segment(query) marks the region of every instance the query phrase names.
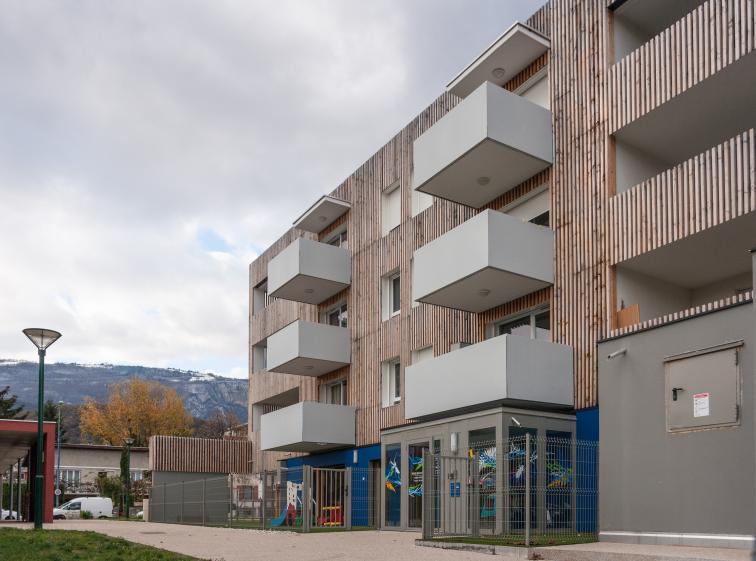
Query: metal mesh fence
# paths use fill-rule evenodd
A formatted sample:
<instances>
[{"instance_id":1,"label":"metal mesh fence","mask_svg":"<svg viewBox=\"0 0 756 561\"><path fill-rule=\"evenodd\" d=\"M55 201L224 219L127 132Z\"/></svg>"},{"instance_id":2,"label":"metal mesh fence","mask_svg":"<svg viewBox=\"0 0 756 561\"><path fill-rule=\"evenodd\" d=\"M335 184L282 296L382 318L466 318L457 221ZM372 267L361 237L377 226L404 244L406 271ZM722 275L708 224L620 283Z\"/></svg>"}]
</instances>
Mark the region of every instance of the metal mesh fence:
<instances>
[{"instance_id":1,"label":"metal mesh fence","mask_svg":"<svg viewBox=\"0 0 756 561\"><path fill-rule=\"evenodd\" d=\"M293 531L346 530L358 527L377 527L379 520L381 474L379 469L329 468L316 468L304 466L297 468L284 468L253 474L242 474L153 486L150 493L149 506L149 520L157 522L210 525Z\"/></svg>"},{"instance_id":2,"label":"metal mesh fence","mask_svg":"<svg viewBox=\"0 0 756 561\"><path fill-rule=\"evenodd\" d=\"M424 453L424 464L433 467L423 473L423 530L424 539L444 539L457 538L463 540L518 545L543 545L596 541L598 529L598 443L564 438L560 432L540 438L526 433L503 442L485 441L472 443L464 457Z\"/></svg>"}]
</instances>

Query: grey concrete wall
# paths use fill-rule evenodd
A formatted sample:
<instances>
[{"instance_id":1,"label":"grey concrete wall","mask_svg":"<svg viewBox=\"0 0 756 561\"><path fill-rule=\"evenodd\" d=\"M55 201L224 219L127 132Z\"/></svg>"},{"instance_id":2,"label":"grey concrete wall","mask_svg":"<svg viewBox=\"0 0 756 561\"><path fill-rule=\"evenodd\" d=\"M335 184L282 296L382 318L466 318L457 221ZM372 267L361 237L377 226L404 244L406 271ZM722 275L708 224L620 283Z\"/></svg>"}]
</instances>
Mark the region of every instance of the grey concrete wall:
<instances>
[{"instance_id":1,"label":"grey concrete wall","mask_svg":"<svg viewBox=\"0 0 756 561\"><path fill-rule=\"evenodd\" d=\"M602 343L598 347L600 421L600 525L602 531L659 532L717 534L752 534L755 522L754 419L754 307L749 303ZM740 425L734 427L671 433L666 430L666 401L664 357L739 340L745 341L740 353L741 399ZM628 349L625 355L608 360L606 355L622 348Z\"/></svg>"},{"instance_id":2,"label":"grey concrete wall","mask_svg":"<svg viewBox=\"0 0 756 561\"><path fill-rule=\"evenodd\" d=\"M407 367L405 375L405 414L407 418L421 417L458 409L485 405L496 401L517 400L571 407L573 403L573 364L571 348L565 345L510 335L504 335L486 340Z\"/></svg>"}]
</instances>

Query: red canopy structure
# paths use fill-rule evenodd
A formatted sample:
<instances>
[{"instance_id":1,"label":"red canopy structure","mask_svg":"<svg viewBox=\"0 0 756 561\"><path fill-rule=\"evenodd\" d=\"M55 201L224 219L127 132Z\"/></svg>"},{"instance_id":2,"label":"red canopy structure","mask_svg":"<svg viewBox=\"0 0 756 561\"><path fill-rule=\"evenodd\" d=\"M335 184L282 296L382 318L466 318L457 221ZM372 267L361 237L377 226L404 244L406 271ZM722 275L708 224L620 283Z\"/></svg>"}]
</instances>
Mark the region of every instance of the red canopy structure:
<instances>
[{"instance_id":1,"label":"red canopy structure","mask_svg":"<svg viewBox=\"0 0 756 561\"><path fill-rule=\"evenodd\" d=\"M27 465L29 470L27 481L33 482L36 475L36 459L37 421L0 419L0 473L4 473L21 458L29 456L29 461ZM43 469L45 478L43 504L44 516L43 521L50 524L53 520L54 482L54 471L55 455L54 450L56 427L56 422L45 422L43 427L44 443ZM30 506L29 519L34 520L34 485L30 485Z\"/></svg>"}]
</instances>

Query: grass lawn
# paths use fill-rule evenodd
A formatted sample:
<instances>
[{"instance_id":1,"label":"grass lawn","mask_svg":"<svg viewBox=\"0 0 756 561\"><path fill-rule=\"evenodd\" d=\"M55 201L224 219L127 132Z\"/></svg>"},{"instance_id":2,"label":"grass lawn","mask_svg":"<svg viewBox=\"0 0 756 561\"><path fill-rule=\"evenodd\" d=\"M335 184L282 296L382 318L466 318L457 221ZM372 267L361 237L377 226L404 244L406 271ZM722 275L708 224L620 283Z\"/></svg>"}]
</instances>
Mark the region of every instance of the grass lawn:
<instances>
[{"instance_id":1,"label":"grass lawn","mask_svg":"<svg viewBox=\"0 0 756 561\"><path fill-rule=\"evenodd\" d=\"M486 536L476 537L466 536L443 538L435 538L434 541L471 544L525 547L525 542L523 534L514 534L516 535L498 536ZM535 535L531 536L531 547L538 547L562 545L569 545L594 542L598 541L597 536L593 534L566 534L564 535L554 534L552 535Z\"/></svg>"},{"instance_id":2,"label":"grass lawn","mask_svg":"<svg viewBox=\"0 0 756 561\"><path fill-rule=\"evenodd\" d=\"M12 561L198 561L197 558L178 554L130 542L123 539L110 537L93 532L54 530L45 530L39 531L4 528L0 530L0 559Z\"/></svg>"}]
</instances>

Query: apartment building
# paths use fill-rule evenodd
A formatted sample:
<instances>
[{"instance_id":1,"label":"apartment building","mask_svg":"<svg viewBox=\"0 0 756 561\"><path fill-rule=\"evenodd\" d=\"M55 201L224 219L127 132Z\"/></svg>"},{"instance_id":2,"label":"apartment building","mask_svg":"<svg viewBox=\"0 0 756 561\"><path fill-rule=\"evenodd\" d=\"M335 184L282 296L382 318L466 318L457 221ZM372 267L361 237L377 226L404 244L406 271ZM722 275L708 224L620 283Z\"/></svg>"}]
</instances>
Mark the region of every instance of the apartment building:
<instances>
[{"instance_id":1,"label":"apartment building","mask_svg":"<svg viewBox=\"0 0 756 561\"><path fill-rule=\"evenodd\" d=\"M445 92L335 189L315 202L250 267L250 434L258 468L299 465L380 467L393 484L380 486L375 515L383 527L410 528L421 525L422 503L408 493L410 464L425 450L460 456L477 445L525 434L601 440L600 529L603 540L747 547L754 524L754 327L752 247L756 247L756 111L755 0L551 0L524 23L501 22L504 34L449 83Z\"/></svg>"}]
</instances>

